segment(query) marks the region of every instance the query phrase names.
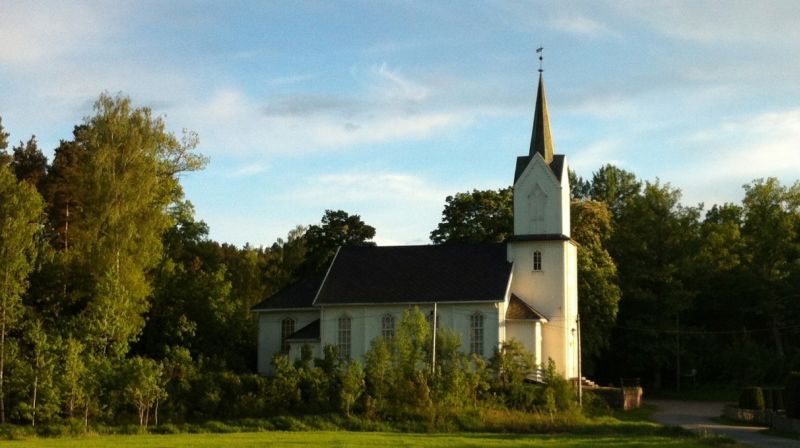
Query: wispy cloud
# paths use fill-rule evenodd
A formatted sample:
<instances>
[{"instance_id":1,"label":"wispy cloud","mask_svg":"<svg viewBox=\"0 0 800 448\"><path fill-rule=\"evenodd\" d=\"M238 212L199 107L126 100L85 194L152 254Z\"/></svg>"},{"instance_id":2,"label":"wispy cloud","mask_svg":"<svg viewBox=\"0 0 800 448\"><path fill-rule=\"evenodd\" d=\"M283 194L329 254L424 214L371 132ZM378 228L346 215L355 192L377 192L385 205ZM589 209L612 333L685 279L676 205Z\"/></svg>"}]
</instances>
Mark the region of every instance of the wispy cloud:
<instances>
[{"instance_id":1,"label":"wispy cloud","mask_svg":"<svg viewBox=\"0 0 800 448\"><path fill-rule=\"evenodd\" d=\"M282 86L295 84L300 83L311 80L316 78L316 76L312 74L297 74L295 75L283 76L270 78L265 81L268 85L275 86Z\"/></svg>"},{"instance_id":2,"label":"wispy cloud","mask_svg":"<svg viewBox=\"0 0 800 448\"><path fill-rule=\"evenodd\" d=\"M681 142L692 149L692 161L675 169L662 172L663 178L669 179L683 188L688 203L704 201L708 204L736 200L742 197L740 186L757 178L776 177L787 183L795 182L800 171L800 152L797 148L797 143L800 139L800 109L790 109L727 120L716 127L689 135Z\"/></svg>"},{"instance_id":3,"label":"wispy cloud","mask_svg":"<svg viewBox=\"0 0 800 448\"><path fill-rule=\"evenodd\" d=\"M340 96L328 95L294 94L296 95L279 96L269 101L267 105L262 108L264 114L270 116L296 116L300 117L317 114L331 113L332 112L346 116L350 116L354 115L365 107L363 103L356 99L348 98Z\"/></svg>"},{"instance_id":4,"label":"wispy cloud","mask_svg":"<svg viewBox=\"0 0 800 448\"><path fill-rule=\"evenodd\" d=\"M378 64L363 72L355 69L352 80L353 86L358 89L352 94L335 93L325 94L287 94L268 97L265 101L259 100L236 88L219 89L208 98L171 111L172 115L192 129L203 129L203 147L211 153L264 155L307 153L324 150L341 150L360 145L425 138L435 133L469 124L477 112L434 101L435 89L389 68L386 64Z\"/></svg>"},{"instance_id":5,"label":"wispy cloud","mask_svg":"<svg viewBox=\"0 0 800 448\"><path fill-rule=\"evenodd\" d=\"M285 195L284 199L295 201L316 202L328 200L343 203L350 203L376 201L407 204L424 202L428 204L441 202L448 193L448 189L442 188L420 176L407 173L385 172L352 171L347 172L310 177L304 180L302 187Z\"/></svg>"},{"instance_id":6,"label":"wispy cloud","mask_svg":"<svg viewBox=\"0 0 800 448\"><path fill-rule=\"evenodd\" d=\"M229 177L234 178L240 178L252 176L266 171L266 166L261 163L252 163L240 167L230 172Z\"/></svg>"},{"instance_id":7,"label":"wispy cloud","mask_svg":"<svg viewBox=\"0 0 800 448\"><path fill-rule=\"evenodd\" d=\"M413 81L399 72L389 68L385 62L371 68L370 72L379 82L373 83L373 89L377 96L390 103L403 102L411 102L418 103L427 99L431 93L429 88L419 83Z\"/></svg>"}]
</instances>

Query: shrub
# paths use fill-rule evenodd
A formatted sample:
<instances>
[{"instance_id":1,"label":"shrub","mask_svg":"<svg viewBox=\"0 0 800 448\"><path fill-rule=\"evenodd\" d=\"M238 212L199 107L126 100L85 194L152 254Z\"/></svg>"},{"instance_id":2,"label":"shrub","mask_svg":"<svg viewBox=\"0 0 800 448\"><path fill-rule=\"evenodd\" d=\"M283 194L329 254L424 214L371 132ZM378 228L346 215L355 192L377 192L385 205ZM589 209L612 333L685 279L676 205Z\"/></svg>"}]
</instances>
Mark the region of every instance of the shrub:
<instances>
[{"instance_id":1,"label":"shrub","mask_svg":"<svg viewBox=\"0 0 800 448\"><path fill-rule=\"evenodd\" d=\"M34 436L35 434L34 428L31 428L29 425L23 426L14 425L7 423L0 425L0 439L7 440L23 440Z\"/></svg>"},{"instance_id":2,"label":"shrub","mask_svg":"<svg viewBox=\"0 0 800 448\"><path fill-rule=\"evenodd\" d=\"M743 409L764 410L765 408L764 395L762 389L759 387L748 387L741 390L739 398L739 407Z\"/></svg>"},{"instance_id":3,"label":"shrub","mask_svg":"<svg viewBox=\"0 0 800 448\"><path fill-rule=\"evenodd\" d=\"M786 410L787 416L791 418L800 418L800 372L791 372L787 378L786 382L786 386L783 399Z\"/></svg>"},{"instance_id":4,"label":"shrub","mask_svg":"<svg viewBox=\"0 0 800 448\"><path fill-rule=\"evenodd\" d=\"M149 428L150 433L155 434L178 434L182 432L181 428L175 425L170 423L165 423L167 424L162 424L157 426L153 426Z\"/></svg>"},{"instance_id":5,"label":"shrub","mask_svg":"<svg viewBox=\"0 0 800 448\"><path fill-rule=\"evenodd\" d=\"M612 414L611 406L608 403L603 397L593 391L588 390L583 393L583 412L589 416L607 416Z\"/></svg>"},{"instance_id":6,"label":"shrub","mask_svg":"<svg viewBox=\"0 0 800 448\"><path fill-rule=\"evenodd\" d=\"M785 388L774 388L773 391L773 410L777 411L785 409Z\"/></svg>"}]
</instances>

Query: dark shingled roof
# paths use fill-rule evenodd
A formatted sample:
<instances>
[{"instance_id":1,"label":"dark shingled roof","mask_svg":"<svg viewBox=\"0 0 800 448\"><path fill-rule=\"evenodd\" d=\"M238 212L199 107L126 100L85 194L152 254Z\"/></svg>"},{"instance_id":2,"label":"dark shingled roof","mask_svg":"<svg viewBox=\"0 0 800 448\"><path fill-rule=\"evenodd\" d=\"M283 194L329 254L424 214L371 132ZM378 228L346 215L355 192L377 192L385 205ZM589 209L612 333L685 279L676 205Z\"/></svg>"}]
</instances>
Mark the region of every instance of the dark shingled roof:
<instances>
[{"instance_id":1,"label":"dark shingled roof","mask_svg":"<svg viewBox=\"0 0 800 448\"><path fill-rule=\"evenodd\" d=\"M349 304L364 304L485 301L503 301L513 265L507 261L506 244L472 244L372 247L342 247L337 254L314 305Z\"/></svg>"},{"instance_id":2,"label":"dark shingled roof","mask_svg":"<svg viewBox=\"0 0 800 448\"><path fill-rule=\"evenodd\" d=\"M552 161L549 166L559 182L561 182L564 169L564 164L565 156L562 154L555 154ZM532 156L518 156L517 159L514 180L514 184L516 182L527 167L531 160Z\"/></svg>"},{"instance_id":3,"label":"dark shingled roof","mask_svg":"<svg viewBox=\"0 0 800 448\"><path fill-rule=\"evenodd\" d=\"M323 278L317 278L300 280L296 283L287 287L270 297L256 305L252 309L253 311L260 310L280 309L303 308L308 308L312 307L313 301Z\"/></svg>"},{"instance_id":4,"label":"dark shingled roof","mask_svg":"<svg viewBox=\"0 0 800 448\"><path fill-rule=\"evenodd\" d=\"M560 183L562 178L563 173L565 156L562 154L555 154L552 161L549 165L555 176Z\"/></svg>"},{"instance_id":5,"label":"dark shingled roof","mask_svg":"<svg viewBox=\"0 0 800 448\"><path fill-rule=\"evenodd\" d=\"M542 73L540 72L534 115L534 119L531 140L529 155L533 156L535 153L539 153L545 160L546 162L550 163L553 157L554 151L554 147L551 134L551 129Z\"/></svg>"},{"instance_id":6,"label":"dark shingled roof","mask_svg":"<svg viewBox=\"0 0 800 448\"><path fill-rule=\"evenodd\" d=\"M514 294L512 294L510 298L509 305L506 314L506 319L519 320L542 320L546 321L547 319L524 301Z\"/></svg>"},{"instance_id":7,"label":"dark shingled roof","mask_svg":"<svg viewBox=\"0 0 800 448\"><path fill-rule=\"evenodd\" d=\"M292 334L286 338L286 341L320 341L320 319L317 319Z\"/></svg>"}]
</instances>

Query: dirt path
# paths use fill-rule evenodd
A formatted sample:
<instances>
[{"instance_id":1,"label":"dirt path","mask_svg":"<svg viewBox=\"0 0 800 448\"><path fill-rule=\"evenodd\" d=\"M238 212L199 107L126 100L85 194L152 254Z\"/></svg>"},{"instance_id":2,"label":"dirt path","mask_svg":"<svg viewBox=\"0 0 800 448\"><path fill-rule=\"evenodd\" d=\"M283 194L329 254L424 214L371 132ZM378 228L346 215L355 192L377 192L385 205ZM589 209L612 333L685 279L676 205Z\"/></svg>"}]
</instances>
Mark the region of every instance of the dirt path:
<instances>
[{"instance_id":1,"label":"dirt path","mask_svg":"<svg viewBox=\"0 0 800 448\"><path fill-rule=\"evenodd\" d=\"M709 420L714 417L718 417L722 414L723 402L705 402L666 400L647 400L647 403L656 406L658 410L651 415L656 421L663 424L678 425L696 432L709 432L728 436L742 443L756 447L771 448L786 448L791 447L796 448L800 447L800 441L762 434L768 428L761 426L736 426L717 423Z\"/></svg>"}]
</instances>

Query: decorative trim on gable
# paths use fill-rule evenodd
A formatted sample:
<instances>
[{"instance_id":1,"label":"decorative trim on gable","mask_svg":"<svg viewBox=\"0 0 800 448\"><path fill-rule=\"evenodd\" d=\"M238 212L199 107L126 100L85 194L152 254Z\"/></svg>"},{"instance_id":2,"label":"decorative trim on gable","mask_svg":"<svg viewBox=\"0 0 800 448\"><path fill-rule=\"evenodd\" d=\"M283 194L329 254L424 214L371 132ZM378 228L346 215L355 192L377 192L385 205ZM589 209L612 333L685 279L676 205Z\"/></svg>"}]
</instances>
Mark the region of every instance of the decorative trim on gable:
<instances>
[{"instance_id":1,"label":"decorative trim on gable","mask_svg":"<svg viewBox=\"0 0 800 448\"><path fill-rule=\"evenodd\" d=\"M513 235L508 237L507 242L522 241L573 241L570 237L563 234L525 234L521 235Z\"/></svg>"},{"instance_id":2,"label":"decorative trim on gable","mask_svg":"<svg viewBox=\"0 0 800 448\"><path fill-rule=\"evenodd\" d=\"M322 291L324 285L327 280L333 266L338 256L342 246L339 246L334 256L329 265L325 275L319 287L312 303L312 306L317 306L317 300L321 291Z\"/></svg>"}]
</instances>

